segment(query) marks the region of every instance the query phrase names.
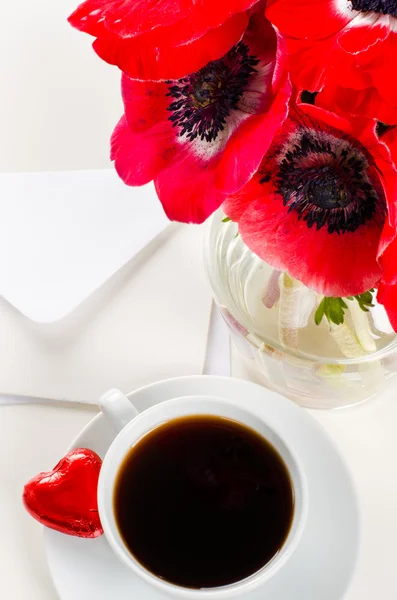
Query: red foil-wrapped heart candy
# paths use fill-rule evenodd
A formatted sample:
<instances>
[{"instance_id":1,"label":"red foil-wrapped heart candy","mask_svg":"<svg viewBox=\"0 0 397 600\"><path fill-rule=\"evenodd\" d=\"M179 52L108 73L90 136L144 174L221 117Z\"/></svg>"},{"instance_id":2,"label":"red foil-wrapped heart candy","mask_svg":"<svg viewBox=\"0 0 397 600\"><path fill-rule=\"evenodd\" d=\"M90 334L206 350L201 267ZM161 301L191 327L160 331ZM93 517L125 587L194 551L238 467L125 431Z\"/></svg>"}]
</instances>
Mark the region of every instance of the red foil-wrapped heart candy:
<instances>
[{"instance_id":1,"label":"red foil-wrapped heart candy","mask_svg":"<svg viewBox=\"0 0 397 600\"><path fill-rule=\"evenodd\" d=\"M98 513L97 496L98 479L102 463L101 459L96 453L88 449L80 448L72 451L62 458L51 472L40 473L25 485L23 495L23 501L26 508L31 515L43 525L66 534L87 538L94 538L100 536L103 532Z\"/></svg>"}]
</instances>

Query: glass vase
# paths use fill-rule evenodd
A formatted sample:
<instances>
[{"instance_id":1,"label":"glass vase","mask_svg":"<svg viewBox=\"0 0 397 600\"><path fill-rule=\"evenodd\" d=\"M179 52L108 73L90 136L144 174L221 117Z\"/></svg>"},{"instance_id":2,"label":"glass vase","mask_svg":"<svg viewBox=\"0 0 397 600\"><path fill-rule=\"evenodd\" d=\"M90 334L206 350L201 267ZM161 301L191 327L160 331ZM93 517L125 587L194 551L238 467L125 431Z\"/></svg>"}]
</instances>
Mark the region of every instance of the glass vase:
<instances>
[{"instance_id":1,"label":"glass vase","mask_svg":"<svg viewBox=\"0 0 397 600\"><path fill-rule=\"evenodd\" d=\"M206 265L215 300L230 329L236 348L255 365L255 379L306 407L313 408L338 408L358 403L377 395L389 385L397 370L397 337L390 324L383 307L374 300L374 306L367 312L363 311L356 300L345 300L347 306L344 324L334 325L323 318L319 326L315 324L314 314L323 297L285 273L275 270L248 249L240 237L236 223L223 221L225 215L219 211L210 220L205 246Z\"/></svg>"}]
</instances>

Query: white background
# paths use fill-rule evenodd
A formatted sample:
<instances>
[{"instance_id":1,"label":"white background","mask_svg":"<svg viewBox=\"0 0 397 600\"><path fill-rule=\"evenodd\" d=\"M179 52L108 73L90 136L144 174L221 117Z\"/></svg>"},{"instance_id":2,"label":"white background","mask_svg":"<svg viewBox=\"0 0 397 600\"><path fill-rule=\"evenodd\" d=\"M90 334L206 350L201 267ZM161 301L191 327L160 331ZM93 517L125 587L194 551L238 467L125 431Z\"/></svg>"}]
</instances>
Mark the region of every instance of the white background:
<instances>
[{"instance_id":1,"label":"white background","mask_svg":"<svg viewBox=\"0 0 397 600\"><path fill-rule=\"evenodd\" d=\"M102 168L110 166L109 155L109 137L122 112L119 90L119 75L116 69L102 62L91 49L92 38L73 29L66 20L77 4L77 0L1 0L0 23L0 171L60 170Z\"/></svg>"}]
</instances>

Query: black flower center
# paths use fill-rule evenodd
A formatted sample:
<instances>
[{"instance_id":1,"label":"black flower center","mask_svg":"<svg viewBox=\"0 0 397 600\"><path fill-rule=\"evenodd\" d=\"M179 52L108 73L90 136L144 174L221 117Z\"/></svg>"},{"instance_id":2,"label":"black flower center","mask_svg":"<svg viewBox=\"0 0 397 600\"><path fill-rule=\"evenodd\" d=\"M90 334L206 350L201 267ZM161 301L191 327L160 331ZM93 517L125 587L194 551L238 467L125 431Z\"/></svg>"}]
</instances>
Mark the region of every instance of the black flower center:
<instances>
[{"instance_id":1,"label":"black flower center","mask_svg":"<svg viewBox=\"0 0 397 600\"><path fill-rule=\"evenodd\" d=\"M173 122L173 126L179 128L179 136L185 136L192 141L198 137L210 143L217 138L220 132L224 130L227 118L233 110L237 110L239 102L245 91L252 76L256 71L255 66L260 62L257 58L249 54L249 47L240 41L223 58L209 63L200 70L170 85L168 96L174 99L167 109L172 113L169 118Z\"/></svg>"},{"instance_id":2,"label":"black flower center","mask_svg":"<svg viewBox=\"0 0 397 600\"><path fill-rule=\"evenodd\" d=\"M347 207L349 204L349 197L344 185L339 178L338 173L334 172L332 168L326 166L319 169L313 169L306 174L311 177L307 184L307 197L309 202L322 209L334 209Z\"/></svg>"},{"instance_id":3,"label":"black flower center","mask_svg":"<svg viewBox=\"0 0 397 600\"><path fill-rule=\"evenodd\" d=\"M282 196L284 205L288 207L289 212L294 211L298 213L298 218L304 220L310 229L315 224L317 231L326 225L329 233L338 233L353 232L373 218L382 227L385 218L386 208L383 190L378 177L373 168L369 177L369 163L364 149L358 143L346 138L337 137L330 133L320 132L314 129L303 128L293 134L283 146L276 157L280 169L273 177L271 173L261 172L263 184L273 178L276 191Z\"/></svg>"},{"instance_id":4,"label":"black flower center","mask_svg":"<svg viewBox=\"0 0 397 600\"><path fill-rule=\"evenodd\" d=\"M357 11L366 12L372 11L374 12L392 16L397 18L397 0L351 0L352 8Z\"/></svg>"}]
</instances>

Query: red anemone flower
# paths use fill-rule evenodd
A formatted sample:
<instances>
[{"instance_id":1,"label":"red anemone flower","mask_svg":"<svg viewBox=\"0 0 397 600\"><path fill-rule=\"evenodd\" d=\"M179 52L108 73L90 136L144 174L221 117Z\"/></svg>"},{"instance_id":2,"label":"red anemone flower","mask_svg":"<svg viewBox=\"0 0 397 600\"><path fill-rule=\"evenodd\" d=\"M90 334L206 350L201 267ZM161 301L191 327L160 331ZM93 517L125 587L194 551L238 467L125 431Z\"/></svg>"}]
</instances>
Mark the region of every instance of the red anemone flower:
<instances>
[{"instance_id":1,"label":"red anemone flower","mask_svg":"<svg viewBox=\"0 0 397 600\"><path fill-rule=\"evenodd\" d=\"M359 294L375 286L383 273L377 259L377 252L388 218L388 197L394 202L397 186L396 172L391 162L388 150L375 136L375 120L352 119L348 121L315 106L303 104L293 108L266 154L257 173L240 192L229 197L223 206L226 214L238 223L241 236L250 249L275 268L285 270L308 286L327 296L345 296ZM386 236L383 241L385 247L389 241Z\"/></svg>"},{"instance_id":2,"label":"red anemone flower","mask_svg":"<svg viewBox=\"0 0 397 600\"><path fill-rule=\"evenodd\" d=\"M255 172L275 133L287 114L290 89L285 72L276 57L277 49L276 33L262 14L251 17L250 24L241 41L219 60L210 62L200 70L178 80L163 82L142 82L123 77L122 86L125 113L113 133L111 155L120 178L129 185L142 185L153 179L161 202L170 220L200 223L220 206L226 195L242 187Z\"/></svg>"},{"instance_id":3,"label":"red anemone flower","mask_svg":"<svg viewBox=\"0 0 397 600\"><path fill-rule=\"evenodd\" d=\"M258 4L257 0L170 0L85 0L69 18L69 22L76 28L97 38L92 46L100 57L108 63L116 65L131 78L158 80L175 79L202 68L208 61L219 59L234 45L238 42L247 26L251 7ZM262 13L264 9L264 0L260 0Z\"/></svg>"},{"instance_id":4,"label":"red anemone flower","mask_svg":"<svg viewBox=\"0 0 397 600\"><path fill-rule=\"evenodd\" d=\"M293 81L298 87L312 91L320 91L324 85L331 85L333 97L337 96L335 109L341 108L347 114L356 114L378 119L391 124L397 123L397 79L393 75L397 58L397 0L268 0L266 15L286 39L287 48L291 58L291 68Z\"/></svg>"}]
</instances>

